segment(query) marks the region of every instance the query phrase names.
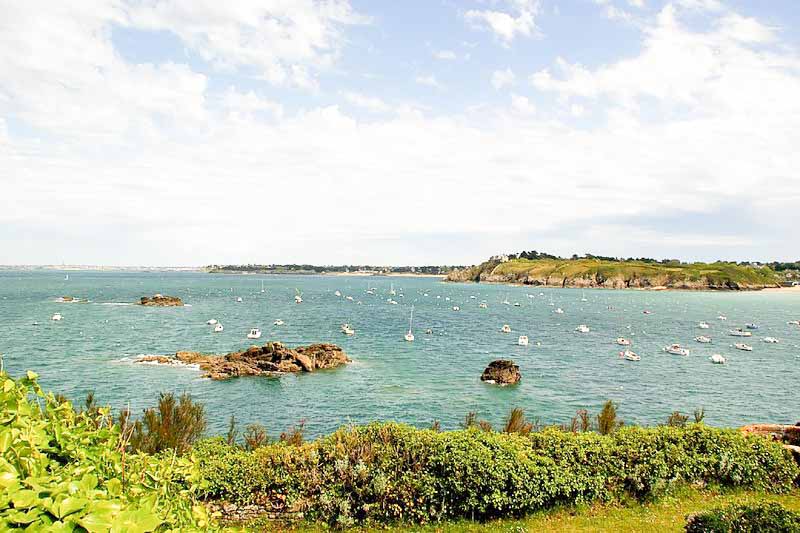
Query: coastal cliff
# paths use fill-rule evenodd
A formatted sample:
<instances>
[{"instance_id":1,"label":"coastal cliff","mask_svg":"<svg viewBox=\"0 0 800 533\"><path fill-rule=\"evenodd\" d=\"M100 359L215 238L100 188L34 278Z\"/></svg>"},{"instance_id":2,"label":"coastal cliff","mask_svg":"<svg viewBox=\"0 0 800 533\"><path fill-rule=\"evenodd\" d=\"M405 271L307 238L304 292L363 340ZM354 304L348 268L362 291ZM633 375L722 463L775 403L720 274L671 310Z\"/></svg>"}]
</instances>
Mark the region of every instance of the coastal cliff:
<instances>
[{"instance_id":1,"label":"coastal cliff","mask_svg":"<svg viewBox=\"0 0 800 533\"><path fill-rule=\"evenodd\" d=\"M468 282L511 283L538 286L568 288L650 289L719 290L756 290L779 286L779 279L771 269L737 265L732 263L651 263L636 261L612 261L597 259L573 259L569 260L553 259L514 259L509 261L491 260L478 265L454 271L447 275L446 281Z\"/></svg>"}]
</instances>

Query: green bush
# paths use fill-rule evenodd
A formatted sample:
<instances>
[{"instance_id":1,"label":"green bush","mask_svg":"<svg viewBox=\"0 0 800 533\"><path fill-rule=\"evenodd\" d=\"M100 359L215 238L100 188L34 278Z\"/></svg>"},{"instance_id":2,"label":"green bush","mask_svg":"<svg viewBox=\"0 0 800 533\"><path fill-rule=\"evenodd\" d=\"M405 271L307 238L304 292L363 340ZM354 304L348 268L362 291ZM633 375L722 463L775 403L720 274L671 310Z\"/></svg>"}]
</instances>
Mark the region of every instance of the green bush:
<instances>
[{"instance_id":1,"label":"green bush","mask_svg":"<svg viewBox=\"0 0 800 533\"><path fill-rule=\"evenodd\" d=\"M793 533L800 532L800 513L788 510L779 504L772 502L754 504L736 504L693 515L688 518L685 528L687 533Z\"/></svg>"},{"instance_id":2,"label":"green bush","mask_svg":"<svg viewBox=\"0 0 800 533\"><path fill-rule=\"evenodd\" d=\"M375 423L364 426L344 428L322 439L296 447L277 442L249 452L218 439L203 442L194 449L207 487L205 496L246 503L266 500L284 502L289 509L306 511L307 516L344 527L353 523L422 522L456 518L486 519L519 515L560 505L610 500L628 495L641 499L656 498L678 485L698 482L779 492L791 490L800 470L781 445L756 437L749 437L732 430L714 429L698 423L680 427L623 427L608 435L566 432L552 427L526 435L489 432L473 427L458 431L440 432L392 423Z\"/></svg>"},{"instance_id":3,"label":"green bush","mask_svg":"<svg viewBox=\"0 0 800 533\"><path fill-rule=\"evenodd\" d=\"M35 374L29 371L25 378L15 380L0 372L0 526L0 530L24 528L30 531L79 531L102 532L194 531L208 526L205 507L194 503L199 471L189 458L178 458L175 454L126 456L118 427L112 423L108 408L102 408L76 413L71 405L43 392L37 383Z\"/></svg>"}]
</instances>

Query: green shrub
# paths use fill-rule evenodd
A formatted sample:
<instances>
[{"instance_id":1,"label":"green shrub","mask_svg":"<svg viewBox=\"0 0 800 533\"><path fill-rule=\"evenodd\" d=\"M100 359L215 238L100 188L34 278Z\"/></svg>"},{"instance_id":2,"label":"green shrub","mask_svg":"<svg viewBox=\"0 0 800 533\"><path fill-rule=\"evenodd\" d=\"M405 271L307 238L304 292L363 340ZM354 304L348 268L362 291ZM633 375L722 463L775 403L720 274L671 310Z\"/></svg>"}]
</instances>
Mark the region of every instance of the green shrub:
<instances>
[{"instance_id":1,"label":"green shrub","mask_svg":"<svg viewBox=\"0 0 800 533\"><path fill-rule=\"evenodd\" d=\"M800 532L800 513L788 510L779 504L772 502L753 504L735 504L690 516L685 526L686 533L793 533Z\"/></svg>"},{"instance_id":2,"label":"green shrub","mask_svg":"<svg viewBox=\"0 0 800 533\"><path fill-rule=\"evenodd\" d=\"M176 457L174 453L155 456L140 455L126 456L118 425L113 425L108 408L97 408L77 413L68 402L59 401L51 394L46 396L38 385L34 373L28 372L26 377L15 381L4 373L0 374L0 529L25 528L30 531L122 531L135 532L179 530L194 531L208 525L204 506L194 504L199 472L189 459Z\"/></svg>"},{"instance_id":3,"label":"green shrub","mask_svg":"<svg viewBox=\"0 0 800 533\"><path fill-rule=\"evenodd\" d=\"M678 485L699 482L780 492L791 490L800 470L781 445L756 437L746 437L735 431L717 429L698 424L679 427L622 427L609 435L565 432L553 427L528 434L487 432L474 425L464 430L441 432L391 423L376 423L363 426L344 428L322 439L297 446L276 442L249 452L216 439L204 442L194 448L210 497L240 502L283 501L288 508L305 511L309 517L344 527L355 523L424 522L456 518L485 519L519 515L559 505L611 500L629 495L642 499L656 498Z\"/></svg>"}]
</instances>

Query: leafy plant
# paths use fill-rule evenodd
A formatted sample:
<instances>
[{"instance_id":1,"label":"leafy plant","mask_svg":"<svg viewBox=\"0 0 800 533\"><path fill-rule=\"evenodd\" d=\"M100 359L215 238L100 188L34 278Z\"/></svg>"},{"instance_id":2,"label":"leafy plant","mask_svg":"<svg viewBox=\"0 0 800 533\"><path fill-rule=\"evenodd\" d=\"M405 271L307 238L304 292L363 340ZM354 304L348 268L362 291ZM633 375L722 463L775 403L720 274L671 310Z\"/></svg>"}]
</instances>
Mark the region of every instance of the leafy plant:
<instances>
[{"instance_id":1,"label":"leafy plant","mask_svg":"<svg viewBox=\"0 0 800 533\"><path fill-rule=\"evenodd\" d=\"M790 533L800 531L800 513L789 510L777 503L771 502L752 504L735 504L701 513L689 516L684 530L688 533Z\"/></svg>"},{"instance_id":2,"label":"leafy plant","mask_svg":"<svg viewBox=\"0 0 800 533\"><path fill-rule=\"evenodd\" d=\"M622 421L617 418L617 405L611 400L607 400L604 405L601 411L597 416L597 427L600 434L607 435L613 432L624 424Z\"/></svg>"},{"instance_id":3,"label":"leafy plant","mask_svg":"<svg viewBox=\"0 0 800 533\"><path fill-rule=\"evenodd\" d=\"M674 411L667 419L667 425L673 427L685 427L688 421L689 417L686 415L684 415L678 411Z\"/></svg>"}]
</instances>

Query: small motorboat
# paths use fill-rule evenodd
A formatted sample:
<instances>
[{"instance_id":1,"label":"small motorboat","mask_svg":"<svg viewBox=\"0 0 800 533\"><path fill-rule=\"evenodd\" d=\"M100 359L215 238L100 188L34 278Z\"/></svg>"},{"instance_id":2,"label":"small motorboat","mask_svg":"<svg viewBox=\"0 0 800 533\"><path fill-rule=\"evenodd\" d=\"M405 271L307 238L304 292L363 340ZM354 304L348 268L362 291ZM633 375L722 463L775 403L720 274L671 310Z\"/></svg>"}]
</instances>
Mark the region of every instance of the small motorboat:
<instances>
[{"instance_id":1,"label":"small motorboat","mask_svg":"<svg viewBox=\"0 0 800 533\"><path fill-rule=\"evenodd\" d=\"M470 295L470 299L476 299L476 296L474 295Z\"/></svg>"},{"instance_id":2,"label":"small motorboat","mask_svg":"<svg viewBox=\"0 0 800 533\"><path fill-rule=\"evenodd\" d=\"M727 361L725 357L720 354L714 354L710 357L710 361L715 364L725 364L726 362Z\"/></svg>"},{"instance_id":3,"label":"small motorboat","mask_svg":"<svg viewBox=\"0 0 800 533\"><path fill-rule=\"evenodd\" d=\"M239 303L243 302L243 298L241 297L237 297L236 302Z\"/></svg>"},{"instance_id":4,"label":"small motorboat","mask_svg":"<svg viewBox=\"0 0 800 533\"><path fill-rule=\"evenodd\" d=\"M354 299L353 297L348 295L344 298L349 301L353 301Z\"/></svg>"},{"instance_id":5,"label":"small motorboat","mask_svg":"<svg viewBox=\"0 0 800 533\"><path fill-rule=\"evenodd\" d=\"M643 313L643 314L648 315L652 314L652 311L648 310L644 310Z\"/></svg>"},{"instance_id":6,"label":"small motorboat","mask_svg":"<svg viewBox=\"0 0 800 533\"><path fill-rule=\"evenodd\" d=\"M723 315L720 315L716 318L721 321L725 321L727 320L727 316Z\"/></svg>"},{"instance_id":7,"label":"small motorboat","mask_svg":"<svg viewBox=\"0 0 800 533\"><path fill-rule=\"evenodd\" d=\"M478 307L482 309L484 309L488 308L488 307L487 303L483 302L481 302Z\"/></svg>"},{"instance_id":8,"label":"small motorboat","mask_svg":"<svg viewBox=\"0 0 800 533\"><path fill-rule=\"evenodd\" d=\"M504 333L511 333L511 331L512 331L510 326L506 324L504 324L501 329L501 332Z\"/></svg>"},{"instance_id":9,"label":"small motorboat","mask_svg":"<svg viewBox=\"0 0 800 533\"><path fill-rule=\"evenodd\" d=\"M697 327L700 329L710 329L710 325L706 322L703 321L699 323Z\"/></svg>"},{"instance_id":10,"label":"small motorboat","mask_svg":"<svg viewBox=\"0 0 800 533\"><path fill-rule=\"evenodd\" d=\"M620 337L615 340L616 344L620 345L621 346L628 346L632 345L630 340L623 337Z\"/></svg>"},{"instance_id":11,"label":"small motorboat","mask_svg":"<svg viewBox=\"0 0 800 533\"><path fill-rule=\"evenodd\" d=\"M744 343L735 343L733 347L739 350L751 352L753 350L752 346L749 345Z\"/></svg>"},{"instance_id":12,"label":"small motorboat","mask_svg":"<svg viewBox=\"0 0 800 533\"><path fill-rule=\"evenodd\" d=\"M341 325L341 330L343 334L350 336L355 334L355 330L348 324L346 323Z\"/></svg>"},{"instance_id":13,"label":"small motorboat","mask_svg":"<svg viewBox=\"0 0 800 533\"><path fill-rule=\"evenodd\" d=\"M619 357L629 361L640 361L641 357L637 354L634 352L630 350L627 350L619 352Z\"/></svg>"},{"instance_id":14,"label":"small motorboat","mask_svg":"<svg viewBox=\"0 0 800 533\"><path fill-rule=\"evenodd\" d=\"M521 346L528 346L529 344L529 338L524 335L520 335L518 339L518 345Z\"/></svg>"},{"instance_id":15,"label":"small motorboat","mask_svg":"<svg viewBox=\"0 0 800 533\"><path fill-rule=\"evenodd\" d=\"M247 338L250 339L258 339L261 337L262 333L260 329L258 328L252 328L248 334L247 333Z\"/></svg>"},{"instance_id":16,"label":"small motorboat","mask_svg":"<svg viewBox=\"0 0 800 533\"><path fill-rule=\"evenodd\" d=\"M374 295L375 294L373 290L372 289L368 289L367 291L366 289L366 294L370 295Z\"/></svg>"},{"instance_id":17,"label":"small motorboat","mask_svg":"<svg viewBox=\"0 0 800 533\"><path fill-rule=\"evenodd\" d=\"M433 334L433 333L432 329L429 328L425 330L425 334L429 335Z\"/></svg>"},{"instance_id":18,"label":"small motorboat","mask_svg":"<svg viewBox=\"0 0 800 533\"><path fill-rule=\"evenodd\" d=\"M281 326L285 324L284 321L280 319L276 319L273 323L274 326Z\"/></svg>"},{"instance_id":19,"label":"small motorboat","mask_svg":"<svg viewBox=\"0 0 800 533\"><path fill-rule=\"evenodd\" d=\"M334 293L335 296L337 297L341 297L342 295L342 293L338 290L337 289Z\"/></svg>"},{"instance_id":20,"label":"small motorboat","mask_svg":"<svg viewBox=\"0 0 800 533\"><path fill-rule=\"evenodd\" d=\"M389 302L389 304L394 305L398 305L398 302L394 300L390 299Z\"/></svg>"},{"instance_id":21,"label":"small motorboat","mask_svg":"<svg viewBox=\"0 0 800 533\"><path fill-rule=\"evenodd\" d=\"M520 307L521 305L521 303L517 302L516 301L513 305L516 307Z\"/></svg>"},{"instance_id":22,"label":"small motorboat","mask_svg":"<svg viewBox=\"0 0 800 533\"><path fill-rule=\"evenodd\" d=\"M774 337L766 337L762 340L766 343L772 343L774 344L779 343L779 339L778 339Z\"/></svg>"},{"instance_id":23,"label":"small motorboat","mask_svg":"<svg viewBox=\"0 0 800 533\"><path fill-rule=\"evenodd\" d=\"M224 328L222 324L221 323L217 323L214 328L213 330L215 333L219 333L224 331Z\"/></svg>"},{"instance_id":24,"label":"small motorboat","mask_svg":"<svg viewBox=\"0 0 800 533\"><path fill-rule=\"evenodd\" d=\"M695 336L694 340L699 343L711 343L712 339L707 336L701 335L696 337Z\"/></svg>"},{"instance_id":25,"label":"small motorboat","mask_svg":"<svg viewBox=\"0 0 800 533\"><path fill-rule=\"evenodd\" d=\"M746 331L740 328L735 328L737 329L729 330L729 334L732 336L739 337L752 337L752 333L748 331Z\"/></svg>"},{"instance_id":26,"label":"small motorboat","mask_svg":"<svg viewBox=\"0 0 800 533\"><path fill-rule=\"evenodd\" d=\"M577 332L582 333L586 333L590 332L590 328L587 326L583 324L582 324L575 328L576 333Z\"/></svg>"},{"instance_id":27,"label":"small motorboat","mask_svg":"<svg viewBox=\"0 0 800 533\"><path fill-rule=\"evenodd\" d=\"M563 309L559 307L554 310L554 313L559 314L564 314L564 313Z\"/></svg>"},{"instance_id":28,"label":"small motorboat","mask_svg":"<svg viewBox=\"0 0 800 533\"><path fill-rule=\"evenodd\" d=\"M794 320L792 321L788 321L787 324L790 325L796 325L800 326L800 320Z\"/></svg>"},{"instance_id":29,"label":"small motorboat","mask_svg":"<svg viewBox=\"0 0 800 533\"><path fill-rule=\"evenodd\" d=\"M757 330L761 327L754 323L748 323L746 324L745 325L746 329L753 330Z\"/></svg>"},{"instance_id":30,"label":"small motorboat","mask_svg":"<svg viewBox=\"0 0 800 533\"><path fill-rule=\"evenodd\" d=\"M679 344L675 343L664 348L664 351L673 355L688 356L690 353L688 349L684 348Z\"/></svg>"},{"instance_id":31,"label":"small motorboat","mask_svg":"<svg viewBox=\"0 0 800 533\"><path fill-rule=\"evenodd\" d=\"M213 318L207 321L207 325L214 325L218 323L218 320Z\"/></svg>"},{"instance_id":32,"label":"small motorboat","mask_svg":"<svg viewBox=\"0 0 800 533\"><path fill-rule=\"evenodd\" d=\"M460 307L458 306L453 306L452 309L454 311L460 311Z\"/></svg>"},{"instance_id":33,"label":"small motorboat","mask_svg":"<svg viewBox=\"0 0 800 533\"><path fill-rule=\"evenodd\" d=\"M63 317L60 313L56 313L52 315L51 320L54 321L60 321L64 318Z\"/></svg>"}]
</instances>

